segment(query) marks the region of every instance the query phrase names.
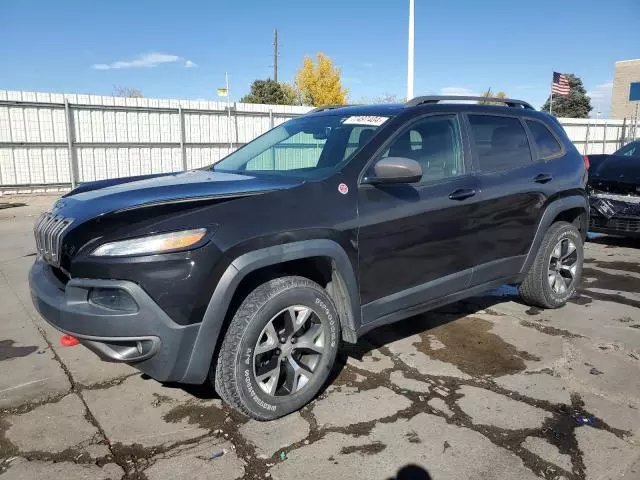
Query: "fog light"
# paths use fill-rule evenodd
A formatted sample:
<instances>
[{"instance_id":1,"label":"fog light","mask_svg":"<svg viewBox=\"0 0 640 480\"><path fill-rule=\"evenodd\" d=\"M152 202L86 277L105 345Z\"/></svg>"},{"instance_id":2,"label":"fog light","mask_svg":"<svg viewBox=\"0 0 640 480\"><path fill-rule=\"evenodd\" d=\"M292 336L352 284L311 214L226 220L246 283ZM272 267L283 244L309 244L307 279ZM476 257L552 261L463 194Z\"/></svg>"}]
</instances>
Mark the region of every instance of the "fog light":
<instances>
[{"instance_id":1,"label":"fog light","mask_svg":"<svg viewBox=\"0 0 640 480\"><path fill-rule=\"evenodd\" d=\"M125 290L110 288L92 288L89 293L89 301L98 306L109 309L126 312L138 312L138 306L132 297Z\"/></svg>"}]
</instances>

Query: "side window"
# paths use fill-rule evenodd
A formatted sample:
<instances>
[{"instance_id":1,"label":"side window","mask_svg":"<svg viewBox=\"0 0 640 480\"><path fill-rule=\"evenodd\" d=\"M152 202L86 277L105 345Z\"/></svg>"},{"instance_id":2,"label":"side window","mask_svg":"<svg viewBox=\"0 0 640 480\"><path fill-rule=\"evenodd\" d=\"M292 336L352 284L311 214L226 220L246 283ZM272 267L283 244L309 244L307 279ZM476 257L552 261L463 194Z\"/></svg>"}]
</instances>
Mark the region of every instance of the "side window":
<instances>
[{"instance_id":1,"label":"side window","mask_svg":"<svg viewBox=\"0 0 640 480\"><path fill-rule=\"evenodd\" d=\"M375 128L368 127L362 126L354 126L350 132L349 137L343 158L343 160L347 158L366 143L368 142L375 132Z\"/></svg>"},{"instance_id":2,"label":"side window","mask_svg":"<svg viewBox=\"0 0 640 480\"><path fill-rule=\"evenodd\" d=\"M463 159L459 123L456 115L438 115L427 117L412 124L409 128L393 141L388 150L384 153L383 157L406 157L417 161L421 164L423 172L422 183L431 183L463 174Z\"/></svg>"},{"instance_id":3,"label":"side window","mask_svg":"<svg viewBox=\"0 0 640 480\"><path fill-rule=\"evenodd\" d=\"M472 138L478 153L480 168L483 172L498 172L517 168L531 164L532 160L531 154L525 130L518 118L489 115L468 115L469 121L471 126Z\"/></svg>"},{"instance_id":4,"label":"side window","mask_svg":"<svg viewBox=\"0 0 640 480\"><path fill-rule=\"evenodd\" d=\"M540 122L531 120L527 120L526 123L531 132L538 151L542 159L551 157L562 152L562 148L555 136L553 135L545 125Z\"/></svg>"}]
</instances>

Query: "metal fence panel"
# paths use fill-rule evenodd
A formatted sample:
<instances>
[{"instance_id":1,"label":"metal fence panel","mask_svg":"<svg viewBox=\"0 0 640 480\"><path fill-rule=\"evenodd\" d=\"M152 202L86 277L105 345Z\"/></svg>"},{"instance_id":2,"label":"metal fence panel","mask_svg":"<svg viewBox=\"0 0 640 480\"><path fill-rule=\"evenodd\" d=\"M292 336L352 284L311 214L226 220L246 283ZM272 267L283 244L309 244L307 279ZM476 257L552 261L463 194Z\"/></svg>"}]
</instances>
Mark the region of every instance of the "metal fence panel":
<instances>
[{"instance_id":1,"label":"metal fence panel","mask_svg":"<svg viewBox=\"0 0 640 480\"><path fill-rule=\"evenodd\" d=\"M229 111L224 102L163 99L129 98L91 95L9 91L0 91L0 192L27 191L68 188L82 182L119 177L176 171L198 168L215 163L239 147L277 125L309 111L311 107L248 104L234 103ZM631 127L630 123L618 120L559 119L580 152L584 154L611 153L640 131ZM285 165L290 168L304 166L317 157L318 141L311 138L298 148L293 148L285 143L255 160L262 165Z\"/></svg>"}]
</instances>

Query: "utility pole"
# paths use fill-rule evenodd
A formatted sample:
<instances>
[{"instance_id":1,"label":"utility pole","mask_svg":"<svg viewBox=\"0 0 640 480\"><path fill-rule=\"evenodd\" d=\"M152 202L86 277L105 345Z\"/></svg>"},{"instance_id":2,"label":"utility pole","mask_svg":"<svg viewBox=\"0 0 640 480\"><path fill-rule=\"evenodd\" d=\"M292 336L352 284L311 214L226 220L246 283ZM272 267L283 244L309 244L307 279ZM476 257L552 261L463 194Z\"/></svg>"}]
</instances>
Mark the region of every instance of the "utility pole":
<instances>
[{"instance_id":1,"label":"utility pole","mask_svg":"<svg viewBox=\"0 0 640 480\"><path fill-rule=\"evenodd\" d=\"M275 29L274 34L274 44L273 42L274 50L274 81L277 82L278 80L278 31L279 30Z\"/></svg>"},{"instance_id":2,"label":"utility pole","mask_svg":"<svg viewBox=\"0 0 640 480\"><path fill-rule=\"evenodd\" d=\"M414 96L414 0L409 0L409 16L408 39L408 56L407 79L407 101L411 100Z\"/></svg>"}]
</instances>

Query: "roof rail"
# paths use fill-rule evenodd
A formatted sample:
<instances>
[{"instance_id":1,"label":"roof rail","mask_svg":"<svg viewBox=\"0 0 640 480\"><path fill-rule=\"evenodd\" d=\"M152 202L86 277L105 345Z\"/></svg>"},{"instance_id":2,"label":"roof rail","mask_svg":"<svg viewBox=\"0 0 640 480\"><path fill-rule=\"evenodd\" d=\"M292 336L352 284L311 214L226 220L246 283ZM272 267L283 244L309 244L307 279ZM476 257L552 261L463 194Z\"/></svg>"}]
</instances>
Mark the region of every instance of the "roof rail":
<instances>
[{"instance_id":1,"label":"roof rail","mask_svg":"<svg viewBox=\"0 0 640 480\"><path fill-rule=\"evenodd\" d=\"M413 107L425 104L436 104L443 101L479 101L501 103L505 104L509 107L514 107L535 110L530 104L524 101L514 99L493 97L477 96L420 96L412 99L405 103L405 107Z\"/></svg>"},{"instance_id":2,"label":"roof rail","mask_svg":"<svg viewBox=\"0 0 640 480\"><path fill-rule=\"evenodd\" d=\"M317 107L306 113L309 114L314 113L322 111L329 110L346 107L351 106L355 106L352 104L344 104L340 105L326 105Z\"/></svg>"}]
</instances>

